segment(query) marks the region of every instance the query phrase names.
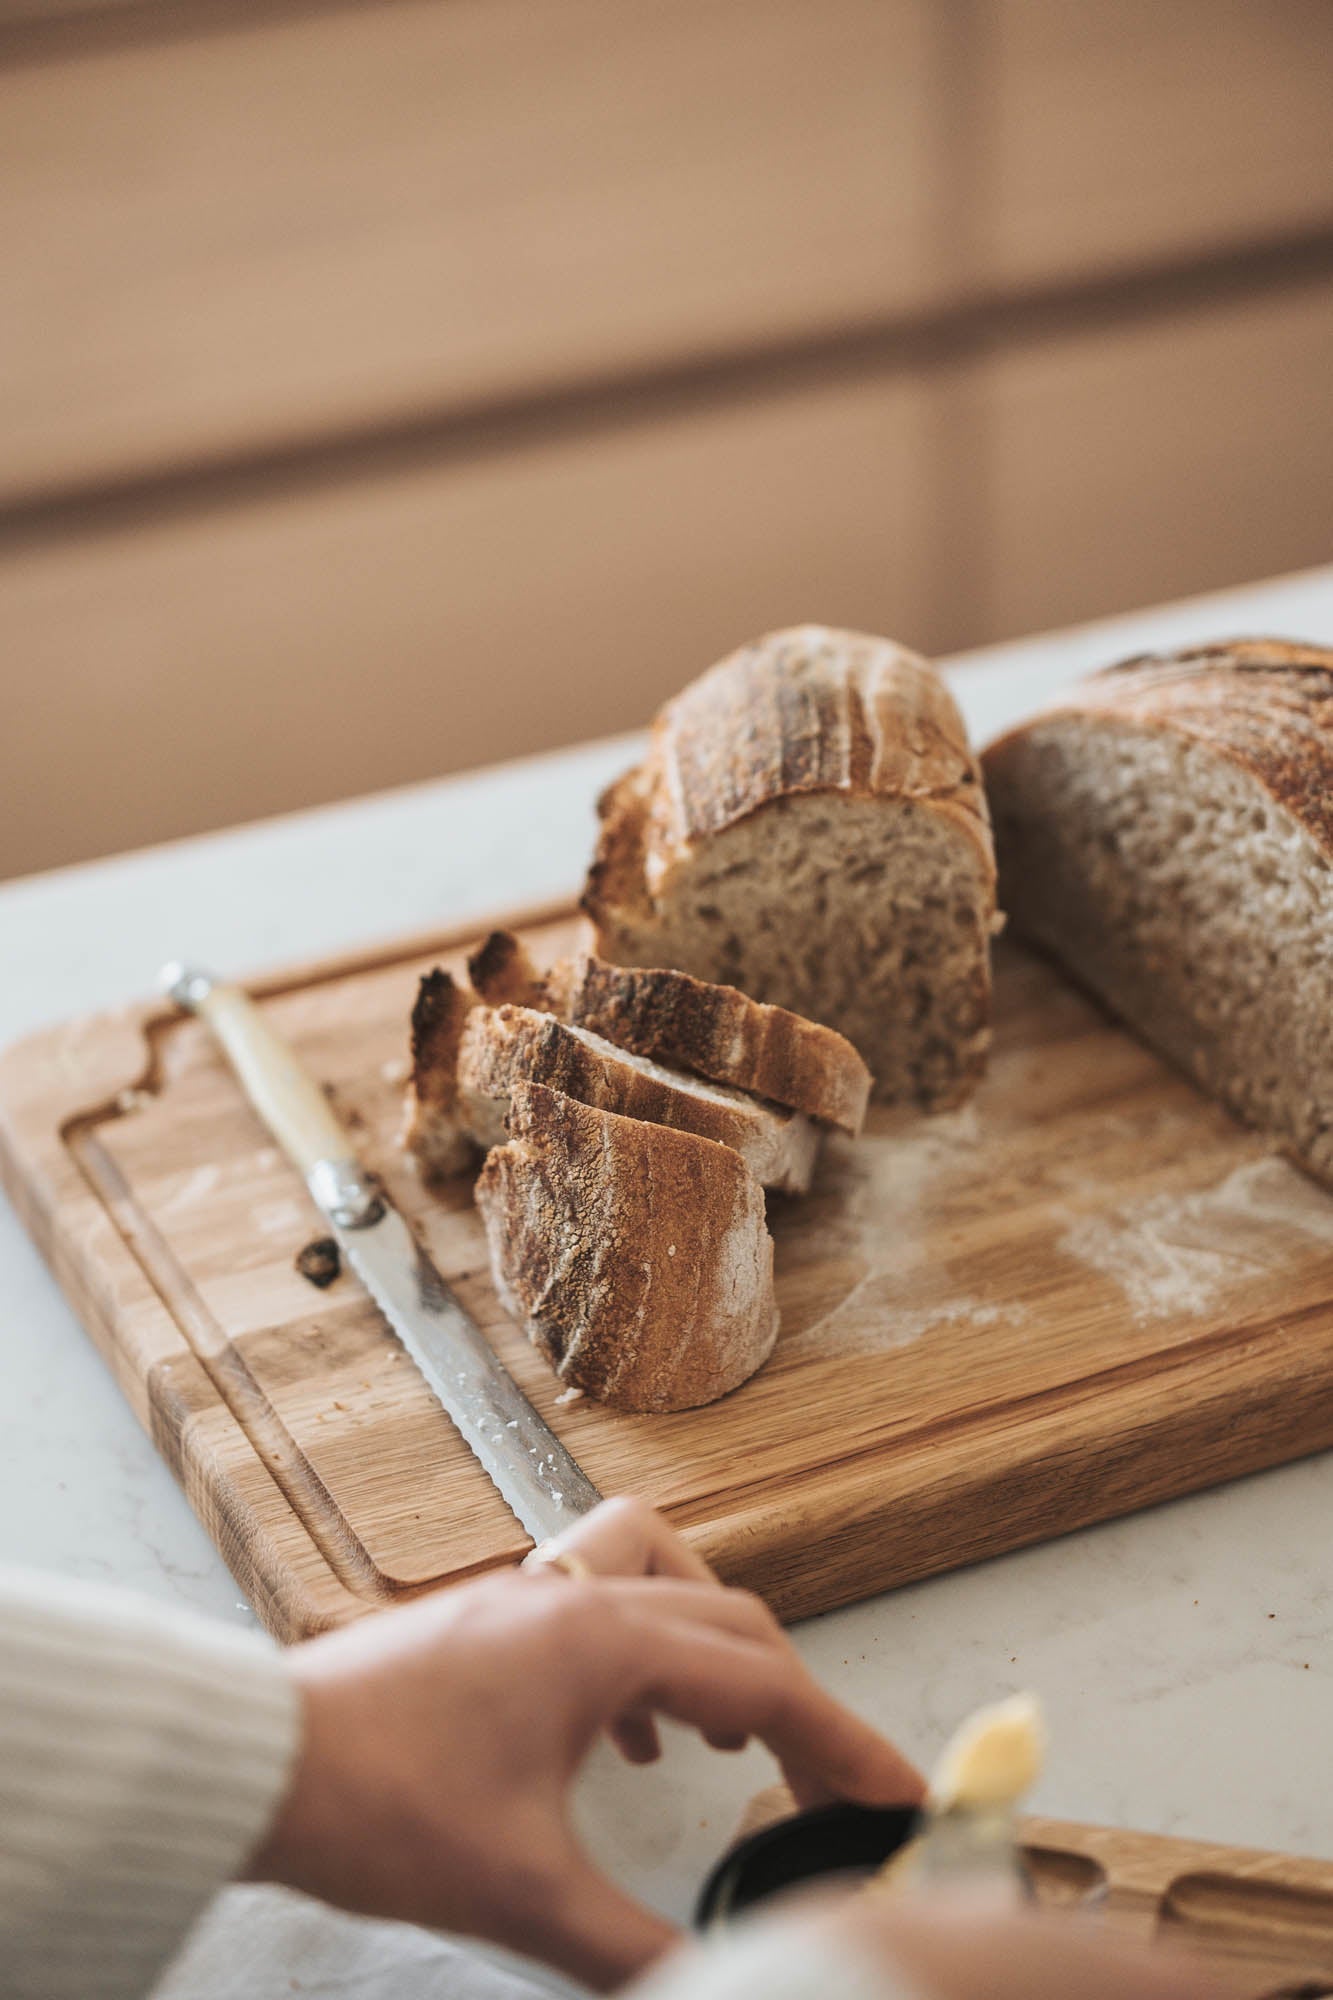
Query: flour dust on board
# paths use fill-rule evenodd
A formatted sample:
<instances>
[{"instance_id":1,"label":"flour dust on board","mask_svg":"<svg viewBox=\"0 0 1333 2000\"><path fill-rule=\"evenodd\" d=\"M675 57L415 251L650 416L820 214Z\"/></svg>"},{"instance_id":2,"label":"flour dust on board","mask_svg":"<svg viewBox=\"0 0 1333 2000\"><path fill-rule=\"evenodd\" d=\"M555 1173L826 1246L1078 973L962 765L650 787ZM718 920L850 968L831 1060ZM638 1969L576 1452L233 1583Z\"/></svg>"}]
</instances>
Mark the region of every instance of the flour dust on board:
<instances>
[{"instance_id":1,"label":"flour dust on board","mask_svg":"<svg viewBox=\"0 0 1333 2000\"><path fill-rule=\"evenodd\" d=\"M979 1295L963 1262L941 1256L937 1228L940 1218L975 1204L983 1126L975 1103L927 1118L914 1113L876 1114L860 1140L832 1141L804 1214L787 1208L773 1215L783 1358L796 1359L806 1354L867 1353L905 1347L938 1327L1022 1322L1022 1299ZM831 1272L838 1279L815 1311L799 1280L808 1257L816 1261L827 1292Z\"/></svg>"}]
</instances>

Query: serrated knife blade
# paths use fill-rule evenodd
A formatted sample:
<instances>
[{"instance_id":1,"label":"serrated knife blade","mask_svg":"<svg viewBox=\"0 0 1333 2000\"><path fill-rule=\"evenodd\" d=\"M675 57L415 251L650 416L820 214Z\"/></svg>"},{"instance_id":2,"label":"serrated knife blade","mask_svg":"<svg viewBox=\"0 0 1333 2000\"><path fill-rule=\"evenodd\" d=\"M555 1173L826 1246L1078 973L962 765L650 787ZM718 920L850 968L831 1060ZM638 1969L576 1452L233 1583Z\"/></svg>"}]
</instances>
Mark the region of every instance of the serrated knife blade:
<instances>
[{"instance_id":1,"label":"serrated knife blade","mask_svg":"<svg viewBox=\"0 0 1333 2000\"><path fill-rule=\"evenodd\" d=\"M333 1224L334 1232L349 1261L413 1362L523 1527L538 1541L550 1538L598 1503L600 1494L495 1355L483 1333L450 1290L397 1211L386 1203L380 1219L356 1230Z\"/></svg>"},{"instance_id":2,"label":"serrated knife blade","mask_svg":"<svg viewBox=\"0 0 1333 2000\"><path fill-rule=\"evenodd\" d=\"M316 1083L245 992L196 969L171 964L159 976L167 996L205 1022L231 1063L250 1102L299 1169L349 1263L436 1398L523 1528L538 1542L549 1539L597 1505L602 1495L526 1397L397 1210L356 1159L349 1136Z\"/></svg>"}]
</instances>

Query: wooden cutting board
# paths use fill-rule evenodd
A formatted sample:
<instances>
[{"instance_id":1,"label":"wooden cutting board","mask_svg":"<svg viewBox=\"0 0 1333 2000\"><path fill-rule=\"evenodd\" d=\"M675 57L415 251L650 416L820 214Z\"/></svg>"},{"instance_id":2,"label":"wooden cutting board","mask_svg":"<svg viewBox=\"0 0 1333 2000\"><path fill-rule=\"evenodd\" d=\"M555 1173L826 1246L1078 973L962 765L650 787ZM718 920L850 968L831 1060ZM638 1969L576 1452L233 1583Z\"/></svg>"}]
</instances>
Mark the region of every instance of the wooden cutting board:
<instances>
[{"instance_id":1,"label":"wooden cutting board","mask_svg":"<svg viewBox=\"0 0 1333 2000\"><path fill-rule=\"evenodd\" d=\"M1085 1905L1122 1932L1187 1948L1226 1970L1254 2000L1310 2000L1333 1993L1333 1862L1032 1817L1022 1821L1021 1832L1038 1902L1050 1906Z\"/></svg>"},{"instance_id":2,"label":"wooden cutting board","mask_svg":"<svg viewBox=\"0 0 1333 2000\"><path fill-rule=\"evenodd\" d=\"M651 1497L728 1576L760 1589L785 1616L808 1613L1333 1444L1333 1202L1107 1021L1044 964L1006 944L997 955L996 1043L989 1077L971 1106L937 1118L877 1113L861 1141L831 1140L811 1195L770 1200L783 1331L771 1362L735 1395L701 1412L638 1418L556 1401L558 1384L497 1304L466 1179L440 1199L425 1190L396 1144L411 997L427 964L460 961L470 939L452 935L259 983L254 988L358 1134L359 1143L528 1393L603 1491ZM318 1292L293 1264L320 1224L299 1177L269 1140L201 1026L152 1003L45 1032L0 1057L0 1164L18 1210L261 1618L287 1639L520 1556L527 1543L350 1274ZM539 956L569 944L573 916L549 913L526 927Z\"/></svg>"},{"instance_id":3,"label":"wooden cutting board","mask_svg":"<svg viewBox=\"0 0 1333 2000\"><path fill-rule=\"evenodd\" d=\"M1082 1908L1125 1934L1175 1944L1200 1954L1226 1972L1255 2000L1310 2000L1333 1993L1333 1862L1031 1816L1019 1821L1026 1863L1038 1905L1047 1908ZM752 1833L792 1813L795 1803L785 1786L773 1786L752 1799L736 1836Z\"/></svg>"}]
</instances>

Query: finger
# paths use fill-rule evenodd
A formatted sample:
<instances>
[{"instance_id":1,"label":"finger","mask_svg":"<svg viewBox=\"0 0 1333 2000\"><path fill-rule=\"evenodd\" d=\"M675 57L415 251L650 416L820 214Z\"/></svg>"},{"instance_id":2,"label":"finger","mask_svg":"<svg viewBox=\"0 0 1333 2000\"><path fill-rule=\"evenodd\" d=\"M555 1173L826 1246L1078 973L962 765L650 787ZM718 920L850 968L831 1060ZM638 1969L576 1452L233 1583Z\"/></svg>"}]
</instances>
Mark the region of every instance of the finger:
<instances>
[{"instance_id":1,"label":"finger","mask_svg":"<svg viewBox=\"0 0 1333 2000\"><path fill-rule=\"evenodd\" d=\"M608 1732L616 1746L628 1762L638 1765L645 1765L659 1760L662 1754L662 1747L659 1733L652 1716L639 1711L632 1711L614 1721Z\"/></svg>"},{"instance_id":2,"label":"finger","mask_svg":"<svg viewBox=\"0 0 1333 2000\"><path fill-rule=\"evenodd\" d=\"M754 1593L722 1585L715 1580L706 1583L663 1576L608 1579L608 1588L618 1609L626 1616L656 1620L664 1617L681 1624L698 1623L764 1644L797 1657L788 1637L767 1605Z\"/></svg>"},{"instance_id":3,"label":"finger","mask_svg":"<svg viewBox=\"0 0 1333 2000\"><path fill-rule=\"evenodd\" d=\"M527 1899L523 1911L515 1912L504 1941L507 1946L543 1960L599 1992L613 1991L679 1942L681 1933L667 1921L636 1902L596 1871L571 1841L567 1853L560 1854L551 1871L552 1894Z\"/></svg>"},{"instance_id":4,"label":"finger","mask_svg":"<svg viewBox=\"0 0 1333 2000\"><path fill-rule=\"evenodd\" d=\"M698 1622L790 1652L794 1650L775 1617L758 1596L741 1590L662 1578L649 1578L615 1583L617 1605L629 1614L653 1618L668 1616L682 1623ZM750 1737L742 1732L703 1731L706 1743L722 1753L738 1753L747 1747Z\"/></svg>"},{"instance_id":5,"label":"finger","mask_svg":"<svg viewBox=\"0 0 1333 2000\"><path fill-rule=\"evenodd\" d=\"M707 1736L759 1736L778 1758L800 1804L845 1798L877 1804L917 1802L925 1793L922 1777L892 1744L822 1689L790 1649L785 1651L697 1624L632 1620L622 1626L620 1671L630 1684L632 1702L691 1725Z\"/></svg>"},{"instance_id":6,"label":"finger","mask_svg":"<svg viewBox=\"0 0 1333 2000\"><path fill-rule=\"evenodd\" d=\"M622 1496L603 1503L571 1529L560 1535L552 1546L575 1553L599 1574L610 1576L671 1576L716 1584L717 1580L708 1566L649 1504L633 1496Z\"/></svg>"}]
</instances>

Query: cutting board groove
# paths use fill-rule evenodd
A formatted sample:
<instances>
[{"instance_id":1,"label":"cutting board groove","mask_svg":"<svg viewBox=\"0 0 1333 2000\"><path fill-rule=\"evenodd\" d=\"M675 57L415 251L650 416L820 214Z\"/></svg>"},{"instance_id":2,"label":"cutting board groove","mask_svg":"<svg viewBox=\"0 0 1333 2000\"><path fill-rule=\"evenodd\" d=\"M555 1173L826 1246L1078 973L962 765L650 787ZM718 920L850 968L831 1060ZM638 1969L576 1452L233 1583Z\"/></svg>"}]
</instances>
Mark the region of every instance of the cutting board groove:
<instances>
[{"instance_id":1,"label":"cutting board groove","mask_svg":"<svg viewBox=\"0 0 1333 2000\"><path fill-rule=\"evenodd\" d=\"M1020 1820L1020 1836L1036 1902L1046 1908L1082 1907L1124 1934L1186 1946L1228 1976L1227 1989L1266 2000L1311 2000L1333 1992L1333 1861L1034 1816ZM791 1792L779 1784L752 1798L737 1833L739 1838L785 1818L795 1810Z\"/></svg>"},{"instance_id":2,"label":"cutting board groove","mask_svg":"<svg viewBox=\"0 0 1333 2000\"><path fill-rule=\"evenodd\" d=\"M497 1303L467 1179L433 1195L397 1146L410 1004L420 972L435 961L458 966L484 925L270 977L252 987L351 1125L359 1145L520 1382L603 1491L646 1494L730 1577L751 1583L788 1616L807 1613L1333 1444L1333 1201L1107 1021L1042 962L1004 945L996 959L996 1042L990 1073L973 1104L939 1118L877 1112L862 1140L831 1139L808 1198L770 1198L782 1331L774 1358L748 1385L712 1408L654 1419L555 1401L560 1386ZM261 1617L288 1638L522 1555L523 1537L349 1273L321 1294L296 1272L295 1255L322 1227L299 1177L274 1147L200 1024L150 1003L43 1032L0 1057L0 1168L19 1212ZM567 947L575 918L564 910L534 913L523 926L538 956Z\"/></svg>"}]
</instances>

